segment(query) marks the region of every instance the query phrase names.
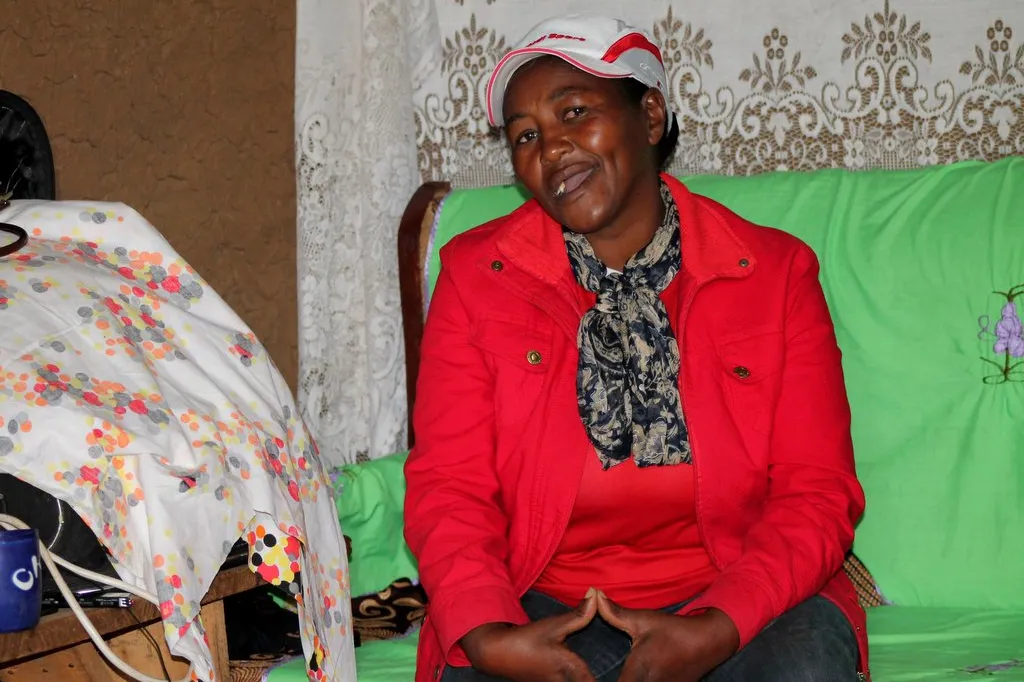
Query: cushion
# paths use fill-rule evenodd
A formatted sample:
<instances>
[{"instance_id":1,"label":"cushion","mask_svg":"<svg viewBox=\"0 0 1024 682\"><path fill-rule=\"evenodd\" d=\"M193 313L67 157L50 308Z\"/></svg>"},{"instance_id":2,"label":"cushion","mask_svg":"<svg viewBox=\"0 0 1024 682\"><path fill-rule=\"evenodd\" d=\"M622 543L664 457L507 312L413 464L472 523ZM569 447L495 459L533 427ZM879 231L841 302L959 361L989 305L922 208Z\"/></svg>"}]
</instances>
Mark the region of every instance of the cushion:
<instances>
[{"instance_id":1,"label":"cushion","mask_svg":"<svg viewBox=\"0 0 1024 682\"><path fill-rule=\"evenodd\" d=\"M362 463L345 465L334 472L335 496L341 528L351 544L351 557L349 565L351 584L351 594L355 597L374 594L386 589L399 579L415 580L419 577L415 560L404 541L403 511L405 490L404 468L407 452L403 452Z\"/></svg>"},{"instance_id":2,"label":"cushion","mask_svg":"<svg viewBox=\"0 0 1024 682\"><path fill-rule=\"evenodd\" d=\"M994 682L1024 682L1024 611L992 611L907 607L883 607L869 610L869 632L873 682L917 682L990 679ZM356 650L359 682L412 682L414 677L417 635L405 639L369 643ZM267 682L306 682L303 662L299 659L272 671Z\"/></svg>"},{"instance_id":3,"label":"cushion","mask_svg":"<svg viewBox=\"0 0 1024 682\"><path fill-rule=\"evenodd\" d=\"M712 197L752 221L790 231L811 245L822 262L822 281L835 320L853 412L853 430L859 474L868 496L867 512L859 527L855 548L889 600L899 605L1024 609L1024 591L1020 587L1020 567L1024 565L1024 501L1020 447L1024 410L1024 349L1016 295L1024 292L1024 242L1020 233L1020 216L1024 214L1024 158L1012 158L994 163L969 162L913 171L774 173L748 177L703 176L684 179L692 191ZM438 249L454 235L511 210L526 200L522 188L509 186L451 192L442 206L426 263L429 288L437 281Z\"/></svg>"},{"instance_id":4,"label":"cushion","mask_svg":"<svg viewBox=\"0 0 1024 682\"><path fill-rule=\"evenodd\" d=\"M352 598L353 627L357 646L362 646L369 642L402 637L418 629L424 620L427 601L426 595L421 585L410 580L402 578L395 581L385 589L376 593Z\"/></svg>"}]
</instances>

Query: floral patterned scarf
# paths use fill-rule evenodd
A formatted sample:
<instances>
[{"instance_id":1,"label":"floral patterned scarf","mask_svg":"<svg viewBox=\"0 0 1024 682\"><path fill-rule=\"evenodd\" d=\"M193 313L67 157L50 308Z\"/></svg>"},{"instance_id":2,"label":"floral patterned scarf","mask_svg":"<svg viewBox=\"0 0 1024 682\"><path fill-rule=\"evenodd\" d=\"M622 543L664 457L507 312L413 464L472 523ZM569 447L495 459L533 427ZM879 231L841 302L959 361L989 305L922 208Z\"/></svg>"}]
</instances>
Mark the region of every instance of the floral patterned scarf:
<instances>
[{"instance_id":1,"label":"floral patterned scarf","mask_svg":"<svg viewBox=\"0 0 1024 682\"><path fill-rule=\"evenodd\" d=\"M680 354L660 293L670 284L681 266L681 247L678 210L667 186L662 182L661 192L666 214L651 242L629 260L621 274L607 269L597 258L585 237L563 229L570 263L579 284L598 295L596 303L583 317L576 336L579 349L577 388L579 412L589 437L605 469L623 462L632 454L638 467L691 463L691 450L683 417L678 386Z\"/></svg>"}]
</instances>

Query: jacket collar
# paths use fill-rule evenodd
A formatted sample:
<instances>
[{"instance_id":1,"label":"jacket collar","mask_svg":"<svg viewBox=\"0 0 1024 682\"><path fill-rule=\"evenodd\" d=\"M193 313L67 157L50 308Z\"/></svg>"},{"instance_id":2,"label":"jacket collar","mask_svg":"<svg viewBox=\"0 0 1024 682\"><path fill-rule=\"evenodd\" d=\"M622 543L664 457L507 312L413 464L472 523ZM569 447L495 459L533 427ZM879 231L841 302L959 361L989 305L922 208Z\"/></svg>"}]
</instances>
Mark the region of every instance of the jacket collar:
<instances>
[{"instance_id":1,"label":"jacket collar","mask_svg":"<svg viewBox=\"0 0 1024 682\"><path fill-rule=\"evenodd\" d=\"M743 277L754 270L755 259L749 248L731 229L723 216L707 207L678 180L667 174L661 174L662 178L668 185L679 210L683 269L698 282L721 277ZM509 216L510 226L498 239L497 248L502 255L516 266L536 278L554 285L572 275L560 225L546 213L534 199L530 199L526 204Z\"/></svg>"}]
</instances>

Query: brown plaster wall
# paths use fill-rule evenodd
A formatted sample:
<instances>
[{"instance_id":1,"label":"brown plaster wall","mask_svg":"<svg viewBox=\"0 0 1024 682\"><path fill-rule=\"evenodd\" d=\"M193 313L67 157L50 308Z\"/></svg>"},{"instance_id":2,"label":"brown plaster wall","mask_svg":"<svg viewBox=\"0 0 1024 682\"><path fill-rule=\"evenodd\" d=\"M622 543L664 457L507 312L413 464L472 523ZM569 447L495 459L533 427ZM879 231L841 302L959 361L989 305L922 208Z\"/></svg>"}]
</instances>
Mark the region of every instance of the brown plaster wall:
<instances>
[{"instance_id":1,"label":"brown plaster wall","mask_svg":"<svg viewBox=\"0 0 1024 682\"><path fill-rule=\"evenodd\" d=\"M51 136L56 166L59 198L122 201L144 214L257 333L292 387L297 374L297 331L293 103L295 4L282 0L176 0L169 2L130 0L34 0L17 3L17 12L4 12L0 25L0 86L27 99L39 112Z\"/></svg>"}]
</instances>

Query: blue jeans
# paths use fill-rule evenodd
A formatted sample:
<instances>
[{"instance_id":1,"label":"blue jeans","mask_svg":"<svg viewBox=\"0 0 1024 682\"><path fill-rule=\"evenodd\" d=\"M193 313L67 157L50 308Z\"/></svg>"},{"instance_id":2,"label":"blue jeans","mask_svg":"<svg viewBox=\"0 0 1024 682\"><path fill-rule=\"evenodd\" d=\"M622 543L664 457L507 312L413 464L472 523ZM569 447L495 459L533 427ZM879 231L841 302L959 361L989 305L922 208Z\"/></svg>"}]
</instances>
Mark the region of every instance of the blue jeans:
<instances>
[{"instance_id":1,"label":"blue jeans","mask_svg":"<svg viewBox=\"0 0 1024 682\"><path fill-rule=\"evenodd\" d=\"M768 625L743 649L704 678L706 682L857 682L858 644L851 626L838 607L823 597L814 596L781 616ZM567 646L585 661L598 682L616 682L632 646L629 637L597 617L585 628L567 639ZM569 607L547 596L531 591L523 597L522 604L531 621L568 612ZM442 677L442 682L504 682L498 678L480 673L471 668L456 668L448 667ZM676 606L665 610L675 611L680 607Z\"/></svg>"}]
</instances>

